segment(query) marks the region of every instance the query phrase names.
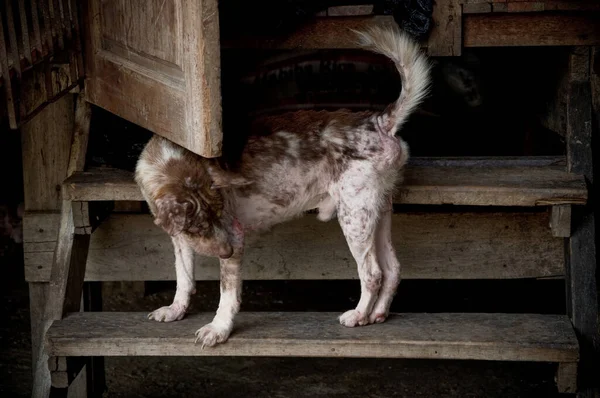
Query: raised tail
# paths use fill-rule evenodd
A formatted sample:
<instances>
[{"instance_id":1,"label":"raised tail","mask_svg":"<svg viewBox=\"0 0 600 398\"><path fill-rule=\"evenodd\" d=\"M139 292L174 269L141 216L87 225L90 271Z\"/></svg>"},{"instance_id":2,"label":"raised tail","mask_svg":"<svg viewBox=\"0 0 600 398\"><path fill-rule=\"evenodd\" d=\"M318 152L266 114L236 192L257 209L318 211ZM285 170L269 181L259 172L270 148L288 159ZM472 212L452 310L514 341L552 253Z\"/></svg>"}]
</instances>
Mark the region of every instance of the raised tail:
<instances>
[{"instance_id":1,"label":"raised tail","mask_svg":"<svg viewBox=\"0 0 600 398\"><path fill-rule=\"evenodd\" d=\"M419 44L407 34L392 26L386 27L375 27L362 31L354 31L358 34L360 41L360 46L366 49L386 56L394 62L402 81L402 88L400 96L394 103L389 105L381 115L380 126L389 136L393 136L406 121L410 115L429 93L430 81L430 72L431 66L425 54L421 52Z\"/></svg>"}]
</instances>

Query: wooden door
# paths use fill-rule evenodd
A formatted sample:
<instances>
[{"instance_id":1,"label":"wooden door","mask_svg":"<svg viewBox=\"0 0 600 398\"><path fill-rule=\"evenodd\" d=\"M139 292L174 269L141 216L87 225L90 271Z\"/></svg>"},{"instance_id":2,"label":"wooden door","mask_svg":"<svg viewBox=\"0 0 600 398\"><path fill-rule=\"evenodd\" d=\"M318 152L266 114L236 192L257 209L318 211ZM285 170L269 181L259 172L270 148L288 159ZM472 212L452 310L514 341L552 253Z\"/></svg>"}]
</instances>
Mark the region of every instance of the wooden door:
<instances>
[{"instance_id":1,"label":"wooden door","mask_svg":"<svg viewBox=\"0 0 600 398\"><path fill-rule=\"evenodd\" d=\"M221 154L222 131L221 126L220 60L218 0L87 0L86 21L86 94L90 102L162 136L202 156L215 157Z\"/></svg>"}]
</instances>

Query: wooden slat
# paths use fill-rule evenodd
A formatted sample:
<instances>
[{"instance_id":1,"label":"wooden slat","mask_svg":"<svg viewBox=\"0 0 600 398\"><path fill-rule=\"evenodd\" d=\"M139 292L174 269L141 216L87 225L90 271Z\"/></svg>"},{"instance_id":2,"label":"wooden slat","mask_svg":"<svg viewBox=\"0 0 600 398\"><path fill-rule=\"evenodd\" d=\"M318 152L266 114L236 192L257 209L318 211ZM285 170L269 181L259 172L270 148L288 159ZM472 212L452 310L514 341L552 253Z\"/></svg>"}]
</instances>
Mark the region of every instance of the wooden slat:
<instances>
[{"instance_id":1,"label":"wooden slat","mask_svg":"<svg viewBox=\"0 0 600 398\"><path fill-rule=\"evenodd\" d=\"M551 167L483 167L410 165L407 170L404 183L399 189L395 199L395 203L410 204L439 204L499 206L529 206L585 203L587 199L587 192L583 178ZM143 200L141 193L134 182L132 173L111 169L97 169L83 173L77 173L65 181L63 188L63 194L66 200L83 201L116 200Z\"/></svg>"},{"instance_id":2,"label":"wooden slat","mask_svg":"<svg viewBox=\"0 0 600 398\"><path fill-rule=\"evenodd\" d=\"M438 1L433 8L432 19L432 28L428 38L427 46L429 55L434 56L460 56L462 51L462 12L460 0L446 0L444 1Z\"/></svg>"},{"instance_id":3,"label":"wooden slat","mask_svg":"<svg viewBox=\"0 0 600 398\"><path fill-rule=\"evenodd\" d=\"M10 127L13 129L17 129L17 121L16 112L9 66L9 55L7 43L7 40L4 34L4 28L2 20L2 16L0 13L0 74L2 78L5 91L9 122Z\"/></svg>"},{"instance_id":4,"label":"wooden slat","mask_svg":"<svg viewBox=\"0 0 600 398\"><path fill-rule=\"evenodd\" d=\"M392 16L381 16L342 17L316 18L299 27L291 35L276 37L252 37L248 36L232 38L223 38L222 48L250 48L273 49L312 49L357 48L357 37L350 29L362 30L372 26L389 25L396 24Z\"/></svg>"},{"instance_id":5,"label":"wooden slat","mask_svg":"<svg viewBox=\"0 0 600 398\"><path fill-rule=\"evenodd\" d=\"M240 313L236 319L234 330L226 343L203 350L200 344L194 344L194 332L213 318L213 313L193 314L178 322L160 323L148 320L145 313L74 313L53 324L48 332L46 348L51 356L262 356L285 357L351 357L396 358L457 359L520 361L575 362L578 358L578 343L568 318L562 315L510 314L463 314L459 313L425 314L414 313L394 314L384 323L366 327L348 328L340 325L336 318L339 313L264 313Z\"/></svg>"},{"instance_id":6,"label":"wooden slat","mask_svg":"<svg viewBox=\"0 0 600 398\"><path fill-rule=\"evenodd\" d=\"M10 54L12 55L12 66L19 78L21 74L21 68L19 46L15 24L15 14L12 9L12 1L6 1L7 24L9 40L11 48Z\"/></svg>"},{"instance_id":7,"label":"wooden slat","mask_svg":"<svg viewBox=\"0 0 600 398\"><path fill-rule=\"evenodd\" d=\"M496 279L554 277L564 274L564 244L562 239L552 238L548 212L530 213L407 213L393 215L392 236L402 266L401 277L405 279ZM246 280L323 279L357 279L356 266L337 221L322 223L312 214L277 226L273 230L249 241L244 256L243 276ZM92 233L85 279L91 281L175 280L173 246L167 234L154 224L150 215L113 214ZM50 267L54 246L45 242L45 234L29 234L35 241L26 241L24 247L26 259L25 273L27 281L47 281L50 275ZM195 275L197 280L219 280L218 260L195 256ZM43 224L43 218L37 223L30 217L25 226L27 231ZM50 237L56 235L56 226Z\"/></svg>"},{"instance_id":8,"label":"wooden slat","mask_svg":"<svg viewBox=\"0 0 600 398\"><path fill-rule=\"evenodd\" d=\"M35 47L39 53L36 55L40 58L43 54L43 48L41 34L39 17L38 8L38 0L30 0L31 8L32 27L34 35Z\"/></svg>"},{"instance_id":9,"label":"wooden slat","mask_svg":"<svg viewBox=\"0 0 600 398\"><path fill-rule=\"evenodd\" d=\"M513 13L463 14L462 19L463 23L462 38L463 47L530 46L596 45L600 44L600 12L587 12L578 14L542 13ZM231 37L223 40L222 44L224 48L296 49L329 49L356 48L356 40L350 29L361 29L374 25L396 24L392 16L374 16L343 18L338 17L324 18L316 18L285 37ZM504 3L496 3L493 11L502 11L497 6L507 5ZM452 42L456 42L456 35L458 31L454 30L452 34ZM428 45L425 41L424 46Z\"/></svg>"},{"instance_id":10,"label":"wooden slat","mask_svg":"<svg viewBox=\"0 0 600 398\"><path fill-rule=\"evenodd\" d=\"M60 183L65 180L70 150L74 119L74 108L72 96L66 96L55 102L50 104L35 118L21 127L23 159L24 186L26 187L24 194L25 207L27 211L55 209L60 208Z\"/></svg>"},{"instance_id":11,"label":"wooden slat","mask_svg":"<svg viewBox=\"0 0 600 398\"><path fill-rule=\"evenodd\" d=\"M600 44L600 13L589 12L576 14L534 13L520 14L516 13L498 14L475 14L465 15L463 19L464 23L463 28L464 47L553 46L593 45Z\"/></svg>"},{"instance_id":12,"label":"wooden slat","mask_svg":"<svg viewBox=\"0 0 600 398\"><path fill-rule=\"evenodd\" d=\"M32 59L30 39L26 12L25 3L26 0L19 0L19 12L21 24L21 29L23 48L23 55L30 65L32 63Z\"/></svg>"}]
</instances>

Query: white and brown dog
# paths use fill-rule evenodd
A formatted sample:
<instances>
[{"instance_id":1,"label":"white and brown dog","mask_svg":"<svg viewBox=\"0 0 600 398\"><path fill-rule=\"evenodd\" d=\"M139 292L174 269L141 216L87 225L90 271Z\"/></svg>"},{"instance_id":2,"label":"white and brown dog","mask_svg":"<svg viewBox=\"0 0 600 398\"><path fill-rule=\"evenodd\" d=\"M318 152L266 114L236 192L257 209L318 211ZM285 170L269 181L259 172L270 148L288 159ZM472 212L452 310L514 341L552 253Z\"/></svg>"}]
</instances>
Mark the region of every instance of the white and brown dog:
<instances>
[{"instance_id":1,"label":"white and brown dog","mask_svg":"<svg viewBox=\"0 0 600 398\"><path fill-rule=\"evenodd\" d=\"M158 136L153 137L146 146L137 164L136 179L158 225L170 235L175 249L177 288L173 303L149 314L150 319L166 322L179 320L184 317L195 288L193 252L220 258L221 298L214 320L196 332L197 339L206 347L228 340L241 302L241 267L245 234L262 230L300 215L310 209L318 208L320 220L329 220L336 214L358 268L361 285L361 296L357 307L342 314L338 321L348 327L384 322L399 282L400 265L391 241L392 192L409 157L407 144L395 134L428 93L430 82L430 64L415 42L397 29L380 28L357 33L362 47L387 56L394 62L402 78L402 90L399 98L382 112L316 111L300 111L256 120L253 129L258 133L250 136L236 167L232 169L219 160L202 158Z\"/></svg>"}]
</instances>

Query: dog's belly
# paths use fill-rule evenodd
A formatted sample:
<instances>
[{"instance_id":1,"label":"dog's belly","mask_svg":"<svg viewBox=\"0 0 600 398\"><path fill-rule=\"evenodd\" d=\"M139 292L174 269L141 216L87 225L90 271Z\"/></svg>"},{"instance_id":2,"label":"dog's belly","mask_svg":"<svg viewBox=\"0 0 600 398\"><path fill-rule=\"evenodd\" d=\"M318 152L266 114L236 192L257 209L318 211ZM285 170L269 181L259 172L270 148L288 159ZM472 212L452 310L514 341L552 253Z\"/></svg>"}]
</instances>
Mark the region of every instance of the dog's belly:
<instances>
[{"instance_id":1,"label":"dog's belly","mask_svg":"<svg viewBox=\"0 0 600 398\"><path fill-rule=\"evenodd\" d=\"M260 231L302 215L305 211L317 208L322 203L330 197L327 193L313 194L304 193L292 198L288 201L282 201L276 197L258 194L245 197L237 197L234 212L237 219L244 227L247 231Z\"/></svg>"}]
</instances>

